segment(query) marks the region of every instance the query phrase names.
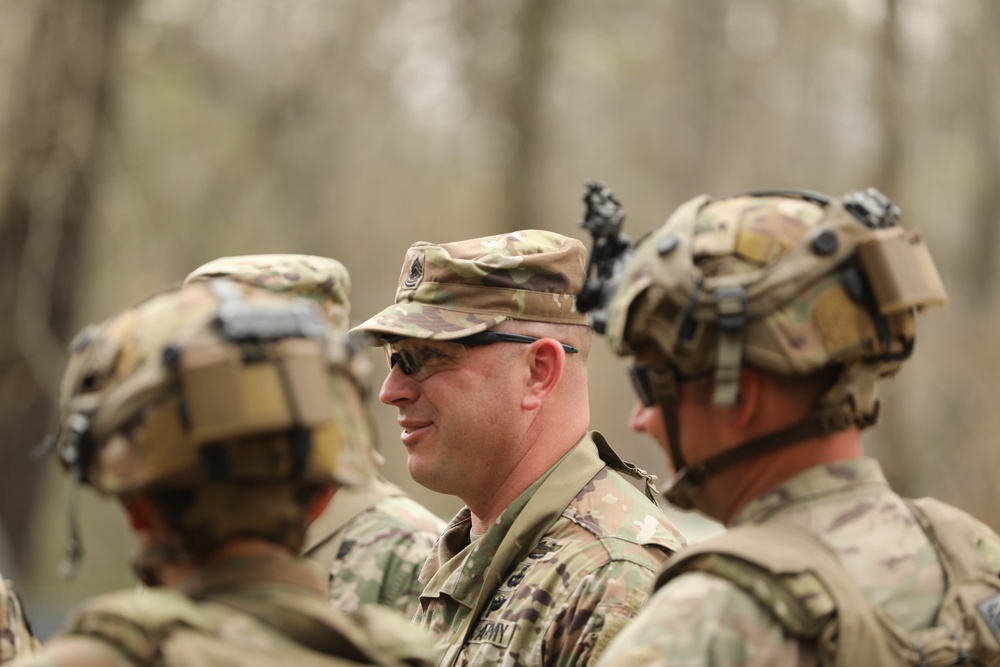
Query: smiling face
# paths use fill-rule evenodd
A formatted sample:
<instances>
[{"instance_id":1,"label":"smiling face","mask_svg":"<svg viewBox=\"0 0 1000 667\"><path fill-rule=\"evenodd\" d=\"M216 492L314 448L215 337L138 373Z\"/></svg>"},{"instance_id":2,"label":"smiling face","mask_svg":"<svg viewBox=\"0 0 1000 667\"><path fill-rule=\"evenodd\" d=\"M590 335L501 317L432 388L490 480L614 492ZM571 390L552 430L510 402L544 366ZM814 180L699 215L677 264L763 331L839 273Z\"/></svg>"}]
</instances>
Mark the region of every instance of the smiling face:
<instances>
[{"instance_id":1,"label":"smiling face","mask_svg":"<svg viewBox=\"0 0 1000 667\"><path fill-rule=\"evenodd\" d=\"M455 343L402 338L386 351L396 357L378 395L382 402L397 408L402 442L406 448L408 469L414 480L433 491L455 495L464 500L489 488L492 480L503 479L516 461L516 428L520 398L517 392L520 346L502 345L468 347ZM404 366L411 374L403 373Z\"/></svg>"}]
</instances>

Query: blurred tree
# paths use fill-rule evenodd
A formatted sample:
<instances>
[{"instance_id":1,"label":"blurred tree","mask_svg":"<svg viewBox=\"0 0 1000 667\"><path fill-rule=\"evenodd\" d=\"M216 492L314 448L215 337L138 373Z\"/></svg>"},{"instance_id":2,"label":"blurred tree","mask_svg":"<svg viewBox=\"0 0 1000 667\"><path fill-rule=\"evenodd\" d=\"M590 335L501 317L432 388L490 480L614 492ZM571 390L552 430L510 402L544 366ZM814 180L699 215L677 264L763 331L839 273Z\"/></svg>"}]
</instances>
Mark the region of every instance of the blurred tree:
<instances>
[{"instance_id":1,"label":"blurred tree","mask_svg":"<svg viewBox=\"0 0 1000 667\"><path fill-rule=\"evenodd\" d=\"M984 0L979 3L982 18L975 24L977 29L971 37L972 59L972 75L969 80L968 100L971 111L970 124L974 145L978 147L980 168L976 172L971 206L975 230L970 244L971 286L973 295L979 305L983 305L987 298L992 295L997 272L997 252L1000 245L1000 222L997 217L1000 210L1000 98L1000 73L995 65L1000 59L1000 45L997 40L1000 33L1000 4L993 0Z\"/></svg>"},{"instance_id":2,"label":"blurred tree","mask_svg":"<svg viewBox=\"0 0 1000 667\"><path fill-rule=\"evenodd\" d=\"M462 43L468 45L461 53L462 83L471 93L475 113L484 117L492 135L493 159L501 176L498 180L500 209L490 233L543 226L538 202L543 196L539 186L542 167L541 152L544 146L542 105L551 56L550 43L561 3L556 0L521 0L500 4L478 0L456 4L455 19Z\"/></svg>"},{"instance_id":3,"label":"blurred tree","mask_svg":"<svg viewBox=\"0 0 1000 667\"><path fill-rule=\"evenodd\" d=\"M121 26L132 4L130 0L15 0L4 4L5 33L18 40L21 51L12 55L14 78L6 94L0 163L0 311L6 315L0 335L0 465L5 477L0 489L0 515L18 552L23 550L39 470L28 453L43 439L50 410L56 400L76 294L80 253L96 177L100 143L97 138L109 115L114 68Z\"/></svg>"}]
</instances>

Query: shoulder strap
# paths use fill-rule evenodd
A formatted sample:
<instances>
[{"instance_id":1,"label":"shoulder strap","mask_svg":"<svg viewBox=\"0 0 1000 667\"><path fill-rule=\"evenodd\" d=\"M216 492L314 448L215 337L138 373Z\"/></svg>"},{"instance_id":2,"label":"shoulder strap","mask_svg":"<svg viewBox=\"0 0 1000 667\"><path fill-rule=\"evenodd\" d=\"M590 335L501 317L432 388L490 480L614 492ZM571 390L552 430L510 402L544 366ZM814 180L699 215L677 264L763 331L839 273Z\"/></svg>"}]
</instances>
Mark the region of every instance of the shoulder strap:
<instances>
[{"instance_id":1,"label":"shoulder strap","mask_svg":"<svg viewBox=\"0 0 1000 667\"><path fill-rule=\"evenodd\" d=\"M921 652L910 643L908 637L886 613L870 604L844 569L835 553L813 535L797 528L779 523L736 528L688 548L670 560L656 582L657 588L687 571L705 571L723 577L753 596L778 619L789 634L815 641L821 653L834 657L830 664L840 667L877 666L895 664L925 664ZM821 585L834 604L835 612L818 616L788 588L782 578L811 576ZM737 570L751 576L734 576L736 569L725 565L734 562L743 566Z\"/></svg>"},{"instance_id":2,"label":"shoulder strap","mask_svg":"<svg viewBox=\"0 0 1000 667\"><path fill-rule=\"evenodd\" d=\"M64 631L65 635L82 635L96 638L116 648L136 665L160 665L160 648L172 632L182 627L192 628L206 633L215 633L215 625L190 599L161 589L145 589L102 596L87 603L71 617Z\"/></svg>"},{"instance_id":3,"label":"shoulder strap","mask_svg":"<svg viewBox=\"0 0 1000 667\"><path fill-rule=\"evenodd\" d=\"M421 664L387 658L367 648L357 633L333 615L321 618L273 599L262 600L232 595L213 595L203 599L234 608L277 630L292 640L313 651L365 665L379 665L385 667L401 667L407 664Z\"/></svg>"},{"instance_id":4,"label":"shoulder strap","mask_svg":"<svg viewBox=\"0 0 1000 667\"><path fill-rule=\"evenodd\" d=\"M949 582L971 578L977 578L985 574L1000 578L1000 570L991 570L990 565L976 548L976 544L985 536L976 530L979 522L964 512L932 498L904 499L935 549Z\"/></svg>"},{"instance_id":5,"label":"shoulder strap","mask_svg":"<svg viewBox=\"0 0 1000 667\"><path fill-rule=\"evenodd\" d=\"M927 642L927 646L941 646L958 652L959 656L972 664L1000 665L1000 553L1000 539L974 518L955 508L931 498L906 501L936 551L947 580L947 589L936 619L936 637ZM992 548L991 559L982 548ZM992 545L983 543L991 539Z\"/></svg>"},{"instance_id":6,"label":"shoulder strap","mask_svg":"<svg viewBox=\"0 0 1000 667\"><path fill-rule=\"evenodd\" d=\"M561 459L515 519L507 536L500 546L486 574L475 605L465 619L456 635L457 639L448 649L440 667L451 667L456 661L476 620L511 566L523 560L581 490L605 465L589 438L585 438Z\"/></svg>"},{"instance_id":7,"label":"shoulder strap","mask_svg":"<svg viewBox=\"0 0 1000 667\"><path fill-rule=\"evenodd\" d=\"M656 488L657 479L656 475L648 473L634 464L623 460L611 446L602 434L596 431L591 433L592 438L598 450L599 456L607 466L625 475L641 481L644 485L643 489L646 496L655 506L660 507L658 499L660 495Z\"/></svg>"}]
</instances>

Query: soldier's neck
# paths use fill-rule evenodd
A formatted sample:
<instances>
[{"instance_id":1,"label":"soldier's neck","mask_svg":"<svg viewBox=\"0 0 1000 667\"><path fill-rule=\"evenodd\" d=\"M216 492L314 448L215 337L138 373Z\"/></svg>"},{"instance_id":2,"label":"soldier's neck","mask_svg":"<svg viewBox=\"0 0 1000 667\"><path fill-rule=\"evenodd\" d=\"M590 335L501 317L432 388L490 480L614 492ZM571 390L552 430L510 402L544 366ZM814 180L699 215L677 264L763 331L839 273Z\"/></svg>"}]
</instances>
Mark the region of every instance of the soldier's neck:
<instances>
[{"instance_id":1,"label":"soldier's neck","mask_svg":"<svg viewBox=\"0 0 1000 667\"><path fill-rule=\"evenodd\" d=\"M175 589L180 588L183 582L191 576L202 566L210 564L214 565L245 556L271 554L284 554L289 552L285 547L275 543L260 539L251 538L231 541L218 548L204 560L199 562L179 562L173 561L162 564L157 570L158 579L162 586Z\"/></svg>"}]
</instances>

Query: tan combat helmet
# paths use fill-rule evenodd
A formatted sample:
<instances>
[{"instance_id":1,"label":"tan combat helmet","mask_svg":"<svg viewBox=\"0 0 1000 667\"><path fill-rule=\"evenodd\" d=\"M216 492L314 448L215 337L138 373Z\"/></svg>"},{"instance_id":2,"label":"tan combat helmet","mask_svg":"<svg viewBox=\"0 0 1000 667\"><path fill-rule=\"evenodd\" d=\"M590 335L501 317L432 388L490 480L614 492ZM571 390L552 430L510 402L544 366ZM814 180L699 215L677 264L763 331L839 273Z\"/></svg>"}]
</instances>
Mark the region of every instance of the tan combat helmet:
<instances>
[{"instance_id":1,"label":"tan combat helmet","mask_svg":"<svg viewBox=\"0 0 1000 667\"><path fill-rule=\"evenodd\" d=\"M661 404L677 475L666 496L675 505L690 508L706 477L753 456L822 433L874 424L878 416L875 381L893 376L914 348L916 313L932 306L943 306L948 300L933 261L920 236L896 225L899 209L875 189L870 189L835 199L809 192L763 192L721 199L702 196L683 204L664 224L639 242L621 273L606 314L608 335L615 352L625 356L641 345L651 345L663 359L659 365L631 369L638 393L647 405ZM686 466L677 436L676 381L711 374L715 381L715 404L734 405L738 397L739 373L743 364L786 376L806 376L831 368L836 377L807 421L742 445L693 466Z\"/></svg>"},{"instance_id":2,"label":"tan combat helmet","mask_svg":"<svg viewBox=\"0 0 1000 667\"><path fill-rule=\"evenodd\" d=\"M191 272L185 279L185 284L220 278L224 278L276 292L312 299L321 306L333 326L343 331L347 331L350 311L349 296L351 285L348 271L341 262L331 258L297 254L264 254L218 258L203 265Z\"/></svg>"},{"instance_id":3,"label":"tan combat helmet","mask_svg":"<svg viewBox=\"0 0 1000 667\"><path fill-rule=\"evenodd\" d=\"M306 298L316 302L324 312L331 325L341 333L348 330L350 309L349 296L351 286L349 273L342 263L332 258L297 254L263 254L218 258L205 264L191 272L185 279L184 285L224 278L276 293ZM375 444L375 429L370 411L352 409L345 411L342 406L351 402L344 397L335 395L335 409L341 428L352 435L345 442L340 459L340 468L358 484L373 480L383 462ZM363 395L368 393L367 381L371 373L371 364L366 355L356 354L353 348L349 351L352 374L358 381L358 386Z\"/></svg>"},{"instance_id":4,"label":"tan combat helmet","mask_svg":"<svg viewBox=\"0 0 1000 667\"><path fill-rule=\"evenodd\" d=\"M305 530L303 491L333 482L344 485L356 482L349 471L343 471L339 461L347 437L335 411L364 410L349 364L350 352L343 333L334 331L316 305L308 300L275 295L223 279L158 294L84 331L74 341L61 392L59 425L54 443L60 458L80 483L88 484L101 493L123 497L190 491L184 514L174 526L181 535L171 554L197 555L233 535L263 535L297 549Z\"/></svg>"}]
</instances>

